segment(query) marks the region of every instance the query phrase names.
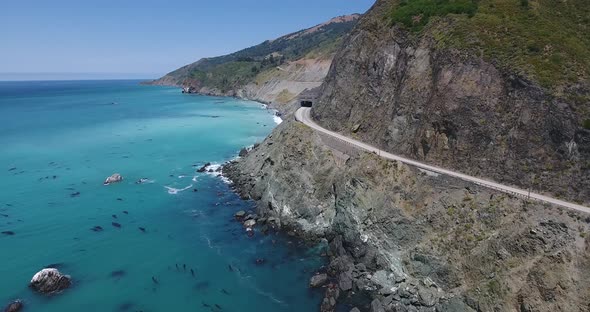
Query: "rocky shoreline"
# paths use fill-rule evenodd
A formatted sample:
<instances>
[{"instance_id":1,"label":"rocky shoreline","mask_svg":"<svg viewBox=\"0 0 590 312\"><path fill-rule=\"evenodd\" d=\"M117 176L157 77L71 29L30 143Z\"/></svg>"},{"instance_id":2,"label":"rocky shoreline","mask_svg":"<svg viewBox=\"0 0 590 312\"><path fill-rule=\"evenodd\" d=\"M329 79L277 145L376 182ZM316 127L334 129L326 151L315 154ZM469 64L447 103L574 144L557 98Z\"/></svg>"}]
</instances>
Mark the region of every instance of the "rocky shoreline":
<instances>
[{"instance_id":1,"label":"rocky shoreline","mask_svg":"<svg viewBox=\"0 0 590 312\"><path fill-rule=\"evenodd\" d=\"M359 263L359 254L375 253L375 250L369 250L365 249L359 253L358 247L353 247L357 252L353 254L347 251L350 247L345 248L342 235L334 233L327 233L327 235L318 235L304 230L292 223L264 210L260 210L255 214L248 214L244 211L240 211L235 214L235 218L242 223L249 234L255 225L260 226L260 233L267 234L270 229L280 232L297 239L308 245L317 245L321 240L327 242L327 249L321 254L329 259L327 267L318 268L317 272L310 276L309 288L319 288L324 289L324 298L319 307L319 311L324 312L336 311L337 305L345 306L349 308L351 312L361 311L356 305L368 307L367 311L376 312L385 311L380 299L371 299L377 294L391 295L395 290L395 281L387 281L393 276L389 276L383 271L379 271L374 277L370 275L364 262ZM230 188L244 200L253 200L260 202L261 198L252 198L249 192L248 184L238 166L239 159L225 163L222 167L223 176L231 181ZM408 287L408 293L404 293L406 299L415 303L421 303L433 307L435 298L432 294L421 293L423 297L419 297L416 289L412 288L411 293ZM390 289L354 291L352 285L369 285L373 278L380 279L385 283L389 283ZM244 157L261 145L257 144L250 149L243 148L240 153L240 157ZM430 287L436 285L431 281L423 282ZM415 286L419 281L413 280L408 285ZM386 298L386 302L391 302L394 297ZM397 300L402 300L401 296L397 295Z\"/></svg>"},{"instance_id":2,"label":"rocky shoreline","mask_svg":"<svg viewBox=\"0 0 590 312\"><path fill-rule=\"evenodd\" d=\"M429 175L414 168L381 159L365 152L355 156L343 156L325 144L321 137L295 122L289 120L278 126L265 140L223 167L223 174L232 181L232 187L242 198L257 201L257 218L272 219L279 230L307 241L327 240L328 267L310 278L310 285L324 289L325 296L318 311L366 311L512 311L551 311L557 305L563 310L575 310L590 298L582 294L586 283L574 275L590 260L587 250L590 240L585 233L590 231L590 219L580 214L529 202L447 177ZM568 292L556 291L546 279L566 285Z\"/></svg>"},{"instance_id":3,"label":"rocky shoreline","mask_svg":"<svg viewBox=\"0 0 590 312\"><path fill-rule=\"evenodd\" d=\"M259 210L258 214L246 216L246 212L238 212L235 217L243 223L246 228L258 223L263 225L260 231L265 234L268 230L267 222L271 224L273 230L285 233L291 237L295 237L309 244L316 244L321 240L328 241L328 247L324 256L328 257L328 267L319 269L315 274L310 276L309 288L324 288L324 298L319 308L320 312L327 312L336 311L337 305L345 306L352 312L360 311L381 312L385 311L384 307L396 301L400 302L400 306L417 306L416 311L460 311L455 308L469 308L458 302L452 301L446 309L439 305L437 310L435 306L441 298L441 289L429 278L423 280L411 279L404 276L396 276L383 270L378 270L372 275L369 268L374 270L387 266L377 256L377 252L373 247L362 244L351 246L346 246L342 234L332 233L327 233L323 235L307 232L299 227L273 214ZM238 166L239 159L226 163L223 167L223 175L232 181L231 188L244 200L251 200L260 201L260 198L254 198L250 196L248 184ZM252 224L247 224L248 220L257 220Z\"/></svg>"}]
</instances>

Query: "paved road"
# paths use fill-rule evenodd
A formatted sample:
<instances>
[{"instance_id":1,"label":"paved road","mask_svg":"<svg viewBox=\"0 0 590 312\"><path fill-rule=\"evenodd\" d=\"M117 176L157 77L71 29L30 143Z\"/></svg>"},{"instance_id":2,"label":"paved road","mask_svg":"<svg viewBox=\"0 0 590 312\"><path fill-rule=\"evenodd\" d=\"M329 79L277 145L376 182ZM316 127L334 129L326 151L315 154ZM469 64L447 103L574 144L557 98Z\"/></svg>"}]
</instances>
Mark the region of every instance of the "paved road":
<instances>
[{"instance_id":1,"label":"paved road","mask_svg":"<svg viewBox=\"0 0 590 312\"><path fill-rule=\"evenodd\" d=\"M318 125L311 119L310 114L311 108L303 107L296 111L295 117L297 121L301 122L313 129L336 138L366 151L375 153L382 157L400 162L420 168L425 170L458 178L462 180L472 182L479 185L521 197L533 199L544 202L587 213L590 213L590 208L576 204L564 201L539 194L533 193L528 191L486 180L457 172L426 164L380 150L372 146L326 129Z\"/></svg>"}]
</instances>

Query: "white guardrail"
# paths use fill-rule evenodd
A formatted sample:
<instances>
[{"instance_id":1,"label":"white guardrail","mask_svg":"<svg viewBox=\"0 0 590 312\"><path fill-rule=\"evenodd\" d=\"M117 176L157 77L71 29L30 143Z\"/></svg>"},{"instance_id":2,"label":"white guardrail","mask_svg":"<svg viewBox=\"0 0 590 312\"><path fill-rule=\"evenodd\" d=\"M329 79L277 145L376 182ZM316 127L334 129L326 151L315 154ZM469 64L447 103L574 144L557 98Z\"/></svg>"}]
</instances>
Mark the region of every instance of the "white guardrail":
<instances>
[{"instance_id":1,"label":"white guardrail","mask_svg":"<svg viewBox=\"0 0 590 312\"><path fill-rule=\"evenodd\" d=\"M315 130L331 136L355 147L378 155L387 159L398 161L425 170L458 178L462 180L474 183L481 186L516 196L551 204L552 204L586 213L590 213L590 208L577 204L568 202L532 192L529 190L524 190L494 182L438 167L426 164L384 151L364 143L344 136L321 127L311 120L310 114L311 108L303 107L297 110L295 114L295 119Z\"/></svg>"}]
</instances>

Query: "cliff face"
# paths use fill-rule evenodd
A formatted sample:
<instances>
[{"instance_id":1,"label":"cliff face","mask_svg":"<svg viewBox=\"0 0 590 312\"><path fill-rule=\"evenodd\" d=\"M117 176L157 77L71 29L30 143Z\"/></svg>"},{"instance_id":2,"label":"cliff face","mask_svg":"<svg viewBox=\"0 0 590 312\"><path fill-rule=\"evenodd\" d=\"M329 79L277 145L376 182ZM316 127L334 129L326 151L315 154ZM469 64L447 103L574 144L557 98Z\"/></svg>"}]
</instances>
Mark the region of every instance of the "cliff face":
<instances>
[{"instance_id":1,"label":"cliff face","mask_svg":"<svg viewBox=\"0 0 590 312\"><path fill-rule=\"evenodd\" d=\"M329 239L329 275L337 282L327 290L321 311L334 311L332 298L365 311L584 311L590 310L590 216L515 198L480 187L359 152L316 133L289 118L246 156L224 168L240 193L257 201L259 215L276 217L284 227L305 237ZM388 18L403 2L405 10L416 10L409 1L379 0L348 36L337 53L322 89L321 100L312 108L312 117L324 126L396 153L475 175L586 203L590 200L590 132L587 128L590 67L585 53L566 57L571 40L558 47L555 40L548 44L535 31L547 26L536 24L535 15L554 22L553 14L576 24L567 29L579 30L588 26L584 19L589 4L576 0L559 3L569 9L565 11L551 1L521 1L517 6L509 1L480 0L478 12L467 15L432 16L430 22L403 27ZM535 40L518 38L504 50L498 45L522 30L494 11L501 9L504 16L514 13L528 16ZM427 15L414 14L408 21L422 23ZM521 49L522 40L528 55L510 54ZM497 29L481 21L499 23ZM588 38L580 37L582 51ZM578 13L571 13L572 6L578 5Z\"/></svg>"},{"instance_id":2,"label":"cliff face","mask_svg":"<svg viewBox=\"0 0 590 312\"><path fill-rule=\"evenodd\" d=\"M566 82L557 74L542 87L540 83L543 72L526 71L528 63L521 68L493 57L483 57L485 49L478 50L458 49L454 32L462 26L478 23L479 14L474 17L441 18L433 21L419 33L405 30L398 25L392 26L387 16L398 1L379 1L352 32L337 55L323 87L323 96L311 112L314 119L327 128L351 135L389 151L474 175L546 193L578 202L590 202L590 131L585 123L590 116L590 90L587 73L590 69L585 63L572 61L572 67L580 73ZM500 1L482 1L479 8L506 5ZM497 37L517 36L506 21L506 32ZM587 2L574 1L580 10L587 10L589 6ZM472 41L484 41L484 34L470 34ZM548 1L534 1L540 12ZM567 71L565 64L555 70ZM513 10L525 10L515 4ZM554 56L546 55L548 61Z\"/></svg>"}]
</instances>

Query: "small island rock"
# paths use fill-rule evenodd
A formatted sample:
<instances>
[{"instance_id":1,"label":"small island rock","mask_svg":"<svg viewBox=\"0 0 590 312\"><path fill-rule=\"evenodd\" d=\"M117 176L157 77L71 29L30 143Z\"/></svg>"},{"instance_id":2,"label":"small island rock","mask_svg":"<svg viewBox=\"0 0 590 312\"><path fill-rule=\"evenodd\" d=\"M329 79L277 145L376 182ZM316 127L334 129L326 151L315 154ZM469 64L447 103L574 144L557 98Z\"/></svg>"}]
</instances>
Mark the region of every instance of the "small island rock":
<instances>
[{"instance_id":1,"label":"small island rock","mask_svg":"<svg viewBox=\"0 0 590 312\"><path fill-rule=\"evenodd\" d=\"M106 178L105 182L102 184L107 185L108 185L112 183L116 183L122 181L123 179L123 178L120 174L116 173Z\"/></svg>"},{"instance_id":2,"label":"small island rock","mask_svg":"<svg viewBox=\"0 0 590 312\"><path fill-rule=\"evenodd\" d=\"M71 277L67 275L64 275L55 268L45 268L34 275L30 283L30 287L34 290L44 294L49 294L58 292L63 290L71 286Z\"/></svg>"}]
</instances>

